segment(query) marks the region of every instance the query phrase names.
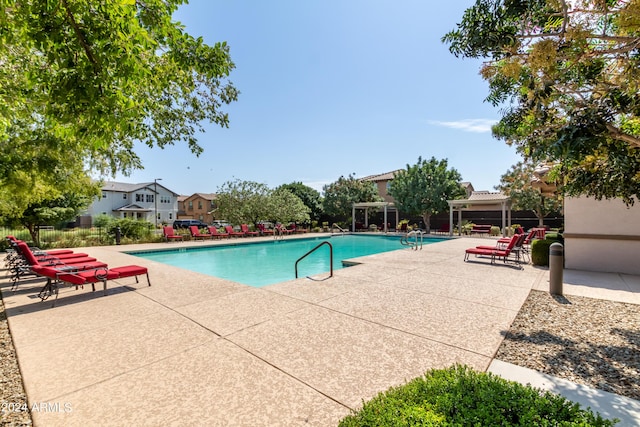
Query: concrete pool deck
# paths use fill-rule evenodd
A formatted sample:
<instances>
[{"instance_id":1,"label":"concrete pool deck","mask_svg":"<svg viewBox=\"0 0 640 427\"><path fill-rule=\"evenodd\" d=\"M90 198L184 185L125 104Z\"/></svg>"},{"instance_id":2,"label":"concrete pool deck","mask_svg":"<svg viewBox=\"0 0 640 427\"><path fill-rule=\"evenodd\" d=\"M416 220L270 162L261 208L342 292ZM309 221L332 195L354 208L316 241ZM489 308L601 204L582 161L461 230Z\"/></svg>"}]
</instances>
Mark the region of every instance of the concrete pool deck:
<instances>
[{"instance_id":1,"label":"concrete pool deck","mask_svg":"<svg viewBox=\"0 0 640 427\"><path fill-rule=\"evenodd\" d=\"M40 405L45 409L31 413L37 426L109 425L165 425L176 424L276 426L300 425L333 426L353 409L390 386L399 385L431 369L462 363L483 371L489 368L505 333L532 289L548 290L548 270L527 265L522 269L485 262L463 263L464 248L490 243L491 238L463 238L425 246L419 252L408 249L364 257L359 265L335 271L334 278L323 281L300 279L258 289L127 255L121 251L208 245L212 242L192 242L81 249L112 266L136 264L150 268L151 288L143 277L137 285L132 277L109 284L109 296L99 291L62 289L55 308L35 297L43 282L24 280L14 294L6 277L0 282L5 307L30 405ZM640 277L565 271L565 294L596 297L640 304Z\"/></svg>"}]
</instances>

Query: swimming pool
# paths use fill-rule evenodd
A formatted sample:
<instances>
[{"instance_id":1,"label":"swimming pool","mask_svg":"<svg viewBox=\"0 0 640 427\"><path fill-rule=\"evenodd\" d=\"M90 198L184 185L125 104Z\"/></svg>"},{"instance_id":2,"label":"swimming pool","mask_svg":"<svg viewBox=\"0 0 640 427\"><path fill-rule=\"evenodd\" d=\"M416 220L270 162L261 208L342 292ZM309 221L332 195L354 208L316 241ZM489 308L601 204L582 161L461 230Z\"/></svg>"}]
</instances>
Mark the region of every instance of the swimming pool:
<instances>
[{"instance_id":1,"label":"swimming pool","mask_svg":"<svg viewBox=\"0 0 640 427\"><path fill-rule=\"evenodd\" d=\"M178 249L138 252L130 252L129 254L162 263L256 287L287 281L295 278L295 262L310 250L324 241L330 242L333 247L333 270L343 268L343 260L406 248L400 244L400 236L342 235L340 236L264 241L258 242L209 246L201 248L182 248ZM325 245L298 263L298 277L318 275L330 271L329 248ZM441 241L447 239L426 239L425 244Z\"/></svg>"}]
</instances>

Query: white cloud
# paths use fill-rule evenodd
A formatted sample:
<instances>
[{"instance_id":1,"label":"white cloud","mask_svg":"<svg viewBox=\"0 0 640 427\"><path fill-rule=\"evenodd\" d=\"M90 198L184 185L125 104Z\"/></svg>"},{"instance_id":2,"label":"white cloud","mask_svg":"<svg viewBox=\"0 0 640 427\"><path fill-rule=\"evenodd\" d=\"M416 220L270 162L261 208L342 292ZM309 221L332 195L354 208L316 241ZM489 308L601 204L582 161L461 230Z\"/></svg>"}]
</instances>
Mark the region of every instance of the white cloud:
<instances>
[{"instance_id":1,"label":"white cloud","mask_svg":"<svg viewBox=\"0 0 640 427\"><path fill-rule=\"evenodd\" d=\"M490 119L463 119L465 120L451 121L438 121L430 120L429 123L434 125L447 127L455 129L459 129L468 132L483 133L491 131L491 127L496 123L496 120Z\"/></svg>"}]
</instances>

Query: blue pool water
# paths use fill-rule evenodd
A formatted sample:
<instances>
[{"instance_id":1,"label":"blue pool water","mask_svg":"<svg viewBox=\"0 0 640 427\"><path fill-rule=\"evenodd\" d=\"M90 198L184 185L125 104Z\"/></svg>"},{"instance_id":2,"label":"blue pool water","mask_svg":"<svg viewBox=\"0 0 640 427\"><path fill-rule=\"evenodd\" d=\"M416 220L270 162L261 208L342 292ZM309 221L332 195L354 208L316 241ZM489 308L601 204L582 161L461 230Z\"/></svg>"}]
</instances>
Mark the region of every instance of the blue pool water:
<instances>
[{"instance_id":1,"label":"blue pool water","mask_svg":"<svg viewBox=\"0 0 640 427\"><path fill-rule=\"evenodd\" d=\"M194 248L140 252L131 252L130 254L162 263L256 287L287 281L295 278L295 264L298 259L323 241L328 241L333 247L333 270L343 268L343 260L406 248L400 244L400 236L344 235L331 237L265 241L247 244L233 244ZM324 245L300 262L298 266L298 277L312 276L330 271L329 254L329 247ZM425 244L440 241L446 239L426 239Z\"/></svg>"}]
</instances>

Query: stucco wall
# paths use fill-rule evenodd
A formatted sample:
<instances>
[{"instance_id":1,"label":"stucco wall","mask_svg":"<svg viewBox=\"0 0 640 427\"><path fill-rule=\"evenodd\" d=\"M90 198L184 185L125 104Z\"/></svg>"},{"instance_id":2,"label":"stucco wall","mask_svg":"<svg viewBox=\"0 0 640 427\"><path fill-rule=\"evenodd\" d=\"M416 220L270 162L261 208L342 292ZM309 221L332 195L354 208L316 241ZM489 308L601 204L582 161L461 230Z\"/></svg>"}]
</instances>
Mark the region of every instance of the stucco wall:
<instances>
[{"instance_id":1,"label":"stucco wall","mask_svg":"<svg viewBox=\"0 0 640 427\"><path fill-rule=\"evenodd\" d=\"M632 274L640 274L640 207L637 202L635 206L627 207L621 200L605 200L599 201L585 197L565 199L565 264L566 268L594 271L614 272Z\"/></svg>"}]
</instances>

